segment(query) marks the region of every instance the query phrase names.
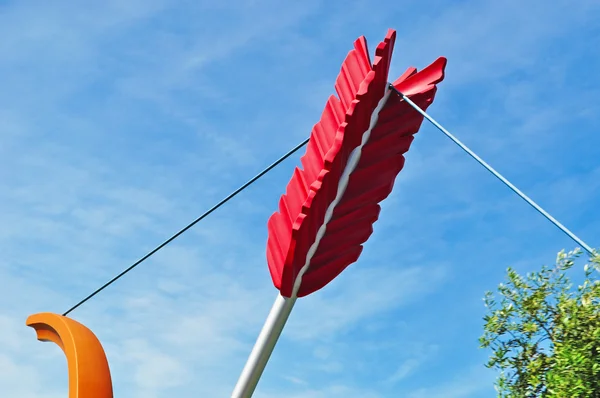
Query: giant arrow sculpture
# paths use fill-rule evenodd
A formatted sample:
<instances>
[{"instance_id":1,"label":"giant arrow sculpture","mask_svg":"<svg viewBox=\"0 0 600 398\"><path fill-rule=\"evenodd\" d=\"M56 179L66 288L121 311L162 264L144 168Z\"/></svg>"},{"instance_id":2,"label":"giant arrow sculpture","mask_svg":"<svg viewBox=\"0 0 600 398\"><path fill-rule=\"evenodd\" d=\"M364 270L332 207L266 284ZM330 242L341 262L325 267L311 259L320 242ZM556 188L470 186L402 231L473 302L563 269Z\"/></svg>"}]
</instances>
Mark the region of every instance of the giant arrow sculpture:
<instances>
[{"instance_id":1,"label":"giant arrow sculpture","mask_svg":"<svg viewBox=\"0 0 600 398\"><path fill-rule=\"evenodd\" d=\"M443 81L446 58L440 58L419 73L412 67L393 83L394 91L388 82L388 74L396 31L390 30L383 42L378 45L373 64L370 59L365 38L359 38L343 63L335 84L338 97L332 95L328 100L320 120L313 128L305 155L301 159L302 169L296 168L284 194L279 201L279 211L273 214L268 222L267 260L273 282L279 292L269 315L232 394L232 398L246 398L252 395L297 298L308 295L324 287L359 257L363 245L373 232L373 224L378 218L380 210L379 203L391 193L395 178L404 166L404 156L423 120L422 116L397 94L396 90L408 97L424 111L431 104L436 92L436 83Z\"/></svg>"}]
</instances>

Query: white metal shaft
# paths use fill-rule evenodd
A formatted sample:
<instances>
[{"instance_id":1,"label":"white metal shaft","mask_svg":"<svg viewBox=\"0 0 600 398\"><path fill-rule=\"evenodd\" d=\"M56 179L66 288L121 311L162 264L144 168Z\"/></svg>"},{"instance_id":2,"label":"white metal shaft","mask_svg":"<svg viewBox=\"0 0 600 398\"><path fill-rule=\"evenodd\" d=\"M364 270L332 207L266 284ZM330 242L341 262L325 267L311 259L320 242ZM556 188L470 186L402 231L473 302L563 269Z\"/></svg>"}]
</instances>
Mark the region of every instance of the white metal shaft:
<instances>
[{"instance_id":1,"label":"white metal shaft","mask_svg":"<svg viewBox=\"0 0 600 398\"><path fill-rule=\"evenodd\" d=\"M592 256L594 252L593 249L556 219L547 212L540 206L493 168L482 159L459 140L436 121L405 95L397 90L392 84L388 85L405 101L418 112L468 154L525 201L583 248Z\"/></svg>"},{"instance_id":2,"label":"white metal shaft","mask_svg":"<svg viewBox=\"0 0 600 398\"><path fill-rule=\"evenodd\" d=\"M276 299L262 329L231 396L231 398L250 398L254 392L260 378L290 314L297 298L295 296L291 298L286 298L278 294Z\"/></svg>"}]
</instances>

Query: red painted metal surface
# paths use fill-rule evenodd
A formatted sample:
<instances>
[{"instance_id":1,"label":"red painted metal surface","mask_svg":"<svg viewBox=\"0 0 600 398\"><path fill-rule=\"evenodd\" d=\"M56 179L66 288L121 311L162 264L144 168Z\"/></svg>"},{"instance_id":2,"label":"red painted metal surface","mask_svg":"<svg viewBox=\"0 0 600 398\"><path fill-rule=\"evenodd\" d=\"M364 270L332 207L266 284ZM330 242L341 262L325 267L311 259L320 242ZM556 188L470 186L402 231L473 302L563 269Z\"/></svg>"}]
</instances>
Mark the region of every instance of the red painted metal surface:
<instances>
[{"instance_id":1,"label":"red painted metal surface","mask_svg":"<svg viewBox=\"0 0 600 398\"><path fill-rule=\"evenodd\" d=\"M317 233L326 220L325 213L336 197L340 178L347 165L351 152L360 146L363 135L369 128L373 114L386 91L389 67L396 33L390 29L384 41L378 45L372 66L369 58L366 40L363 36L357 40L344 62L335 84L339 99L332 95L328 100L320 120L313 128L305 155L301 159L302 169L296 168L284 194L279 201L279 210L270 217L268 224L267 260L274 284L286 298L292 296L294 283L306 261L309 250L317 238ZM373 232L373 223L378 219L380 208L378 204L390 194L396 177L404 165L404 156L424 118L392 92L378 114L378 120L362 150L359 162L350 176L344 195L334 208L323 235L304 275L297 296L305 296L325 286L349 265L357 260L362 250L362 245ZM392 84L425 110L432 103L436 90L435 84L443 79L446 59L440 58L419 73L413 67Z\"/></svg>"}]
</instances>

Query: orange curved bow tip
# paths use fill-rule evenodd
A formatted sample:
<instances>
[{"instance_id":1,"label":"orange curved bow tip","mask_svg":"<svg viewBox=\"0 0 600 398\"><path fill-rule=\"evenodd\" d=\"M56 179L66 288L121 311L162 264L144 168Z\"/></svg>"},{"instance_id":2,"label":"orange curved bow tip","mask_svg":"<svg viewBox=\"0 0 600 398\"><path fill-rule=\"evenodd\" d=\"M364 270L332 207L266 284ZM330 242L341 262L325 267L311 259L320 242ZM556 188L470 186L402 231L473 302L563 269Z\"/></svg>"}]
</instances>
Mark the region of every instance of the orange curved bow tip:
<instances>
[{"instance_id":1,"label":"orange curved bow tip","mask_svg":"<svg viewBox=\"0 0 600 398\"><path fill-rule=\"evenodd\" d=\"M70 318L52 313L41 313L32 315L27 318L26 325L35 329L38 340L53 342L61 347L67 359L69 378L69 398L113 398L112 384L108 362L105 353L99 340L90 329Z\"/></svg>"}]
</instances>

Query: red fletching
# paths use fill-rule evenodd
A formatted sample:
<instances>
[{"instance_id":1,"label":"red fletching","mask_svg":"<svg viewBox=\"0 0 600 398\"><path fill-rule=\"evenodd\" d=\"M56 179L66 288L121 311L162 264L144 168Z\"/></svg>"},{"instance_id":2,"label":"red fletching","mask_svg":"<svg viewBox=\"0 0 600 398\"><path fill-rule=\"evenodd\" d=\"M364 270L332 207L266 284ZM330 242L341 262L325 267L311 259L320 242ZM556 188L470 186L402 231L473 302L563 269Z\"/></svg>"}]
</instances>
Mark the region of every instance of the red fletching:
<instances>
[{"instance_id":1,"label":"red fletching","mask_svg":"<svg viewBox=\"0 0 600 398\"><path fill-rule=\"evenodd\" d=\"M396 177L404 165L404 156L424 118L397 95L387 89L388 74L396 31L391 30L377 48L373 65L370 61L365 37L359 38L345 60L334 85L340 99L332 95L328 100L320 120L313 128L305 155L301 159L303 169L296 168L284 194L279 201L279 210L270 217L268 224L267 260L274 284L286 298L295 294L299 297L305 296L325 286L348 266L357 260L362 250L362 245L373 232L373 223L378 219L380 208L378 204L390 194ZM443 80L446 58L440 58L419 73L412 67L392 84L424 110L432 103L436 90L435 84ZM294 283L300 278L298 291L294 293Z\"/></svg>"}]
</instances>

